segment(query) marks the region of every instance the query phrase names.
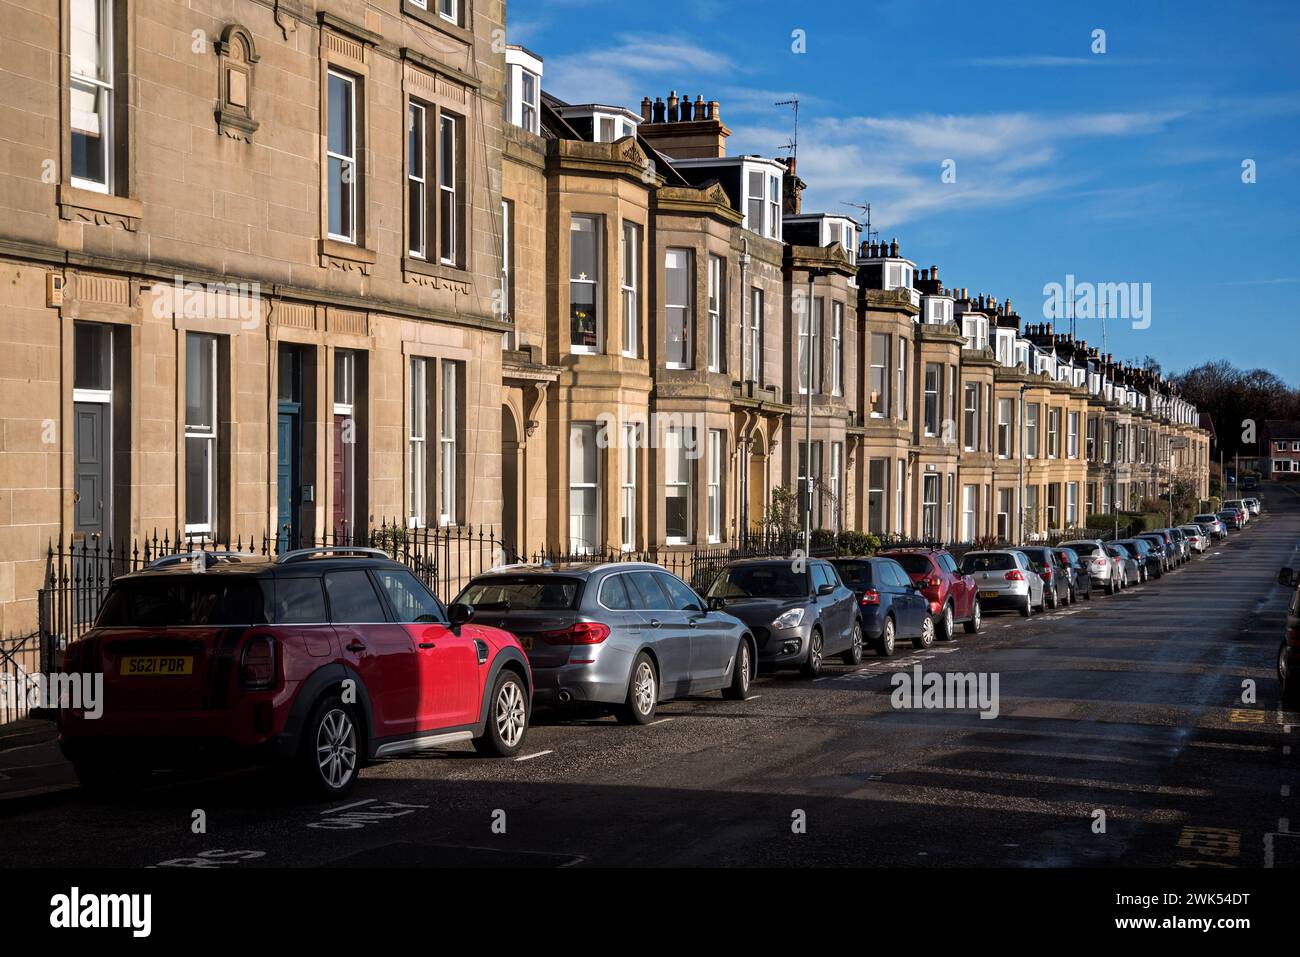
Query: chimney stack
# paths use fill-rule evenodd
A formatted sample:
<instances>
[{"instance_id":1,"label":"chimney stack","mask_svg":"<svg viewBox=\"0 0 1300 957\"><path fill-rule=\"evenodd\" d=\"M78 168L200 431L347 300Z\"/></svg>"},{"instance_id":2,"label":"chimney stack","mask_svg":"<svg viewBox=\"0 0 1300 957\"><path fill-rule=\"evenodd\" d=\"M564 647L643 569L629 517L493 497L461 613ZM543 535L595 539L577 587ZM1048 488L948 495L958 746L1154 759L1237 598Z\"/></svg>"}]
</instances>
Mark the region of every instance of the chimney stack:
<instances>
[{"instance_id":1,"label":"chimney stack","mask_svg":"<svg viewBox=\"0 0 1300 957\"><path fill-rule=\"evenodd\" d=\"M687 93L679 97L677 91L672 90L665 101L656 97L647 114L648 96L642 100L643 122L638 131L654 148L673 159L720 158L726 156L725 141L731 132L721 123L719 102L715 100L707 101L700 94L692 100Z\"/></svg>"}]
</instances>

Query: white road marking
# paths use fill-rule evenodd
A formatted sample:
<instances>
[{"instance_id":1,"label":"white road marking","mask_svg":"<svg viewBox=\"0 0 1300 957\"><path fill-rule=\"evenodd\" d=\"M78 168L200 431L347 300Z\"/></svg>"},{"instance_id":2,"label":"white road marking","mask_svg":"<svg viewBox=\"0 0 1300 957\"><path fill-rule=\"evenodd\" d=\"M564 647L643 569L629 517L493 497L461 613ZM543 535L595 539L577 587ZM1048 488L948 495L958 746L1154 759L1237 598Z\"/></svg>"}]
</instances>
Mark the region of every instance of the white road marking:
<instances>
[{"instance_id":1,"label":"white road marking","mask_svg":"<svg viewBox=\"0 0 1300 957\"><path fill-rule=\"evenodd\" d=\"M667 717L649 723L647 726L653 726L668 722L674 719L671 717Z\"/></svg>"},{"instance_id":2,"label":"white road marking","mask_svg":"<svg viewBox=\"0 0 1300 957\"><path fill-rule=\"evenodd\" d=\"M520 762L529 760L547 755L553 753L553 750L545 750L543 751L534 753L529 755L519 756L515 758L515 761Z\"/></svg>"},{"instance_id":3,"label":"white road marking","mask_svg":"<svg viewBox=\"0 0 1300 957\"><path fill-rule=\"evenodd\" d=\"M366 799L338 807L325 810L320 812L323 815L336 813L358 807L368 804L373 803L375 799Z\"/></svg>"},{"instance_id":4,"label":"white road marking","mask_svg":"<svg viewBox=\"0 0 1300 957\"><path fill-rule=\"evenodd\" d=\"M763 695L752 695L742 700L751 701L756 700Z\"/></svg>"}]
</instances>

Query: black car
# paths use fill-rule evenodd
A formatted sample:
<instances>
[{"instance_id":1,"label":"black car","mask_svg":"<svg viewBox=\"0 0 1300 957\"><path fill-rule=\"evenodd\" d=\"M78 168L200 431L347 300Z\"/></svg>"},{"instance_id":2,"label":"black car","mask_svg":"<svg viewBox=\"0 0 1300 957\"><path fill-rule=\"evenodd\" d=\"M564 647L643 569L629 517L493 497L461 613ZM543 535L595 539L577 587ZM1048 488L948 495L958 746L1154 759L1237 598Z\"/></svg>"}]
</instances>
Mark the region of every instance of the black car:
<instances>
[{"instance_id":1,"label":"black car","mask_svg":"<svg viewBox=\"0 0 1300 957\"><path fill-rule=\"evenodd\" d=\"M1055 550L1058 559L1069 573L1072 603L1081 598L1091 600L1092 579L1088 566L1077 552L1071 548L1058 546Z\"/></svg>"},{"instance_id":2,"label":"black car","mask_svg":"<svg viewBox=\"0 0 1300 957\"><path fill-rule=\"evenodd\" d=\"M748 625L756 641L758 665L766 670L798 667L807 678L819 675L827 655L841 655L845 663L856 664L862 659L863 632L854 594L841 580L833 565L821 559L742 559L729 563L717 576L706 593L709 602Z\"/></svg>"},{"instance_id":3,"label":"black car","mask_svg":"<svg viewBox=\"0 0 1300 957\"><path fill-rule=\"evenodd\" d=\"M1070 604L1072 600L1072 590L1070 586L1070 573L1062 564L1054 549L1049 547L1028 546L1017 549L1029 558L1032 568L1044 582L1044 603L1046 608L1051 609Z\"/></svg>"},{"instance_id":4,"label":"black car","mask_svg":"<svg viewBox=\"0 0 1300 957\"><path fill-rule=\"evenodd\" d=\"M1139 583L1147 582L1151 577L1161 577L1162 557L1156 552L1154 543L1147 539L1139 537L1128 539L1120 540L1115 543L1128 549L1136 560L1139 570Z\"/></svg>"},{"instance_id":5,"label":"black car","mask_svg":"<svg viewBox=\"0 0 1300 957\"><path fill-rule=\"evenodd\" d=\"M1152 577L1160 578L1164 571L1171 570L1176 563L1172 548L1166 542L1164 536L1158 533L1143 533L1136 538L1147 542L1157 560L1151 568Z\"/></svg>"},{"instance_id":6,"label":"black car","mask_svg":"<svg viewBox=\"0 0 1300 957\"><path fill-rule=\"evenodd\" d=\"M934 640L934 624L926 597L901 564L892 558L876 557L846 557L831 559L842 579L855 593L864 636L881 656L892 656L897 638L910 638L914 646L920 648L930 647Z\"/></svg>"}]
</instances>

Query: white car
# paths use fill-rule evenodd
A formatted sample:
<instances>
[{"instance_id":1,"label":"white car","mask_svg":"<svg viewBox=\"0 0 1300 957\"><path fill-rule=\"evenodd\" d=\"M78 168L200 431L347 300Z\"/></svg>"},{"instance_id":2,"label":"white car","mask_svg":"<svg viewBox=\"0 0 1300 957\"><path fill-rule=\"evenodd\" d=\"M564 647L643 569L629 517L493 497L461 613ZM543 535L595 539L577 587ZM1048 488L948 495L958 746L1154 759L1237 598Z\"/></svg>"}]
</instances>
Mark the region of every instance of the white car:
<instances>
[{"instance_id":1,"label":"white car","mask_svg":"<svg viewBox=\"0 0 1300 957\"><path fill-rule=\"evenodd\" d=\"M1252 513L1245 500L1240 499L1225 501L1221 507L1221 511L1236 509L1243 515L1243 525L1247 523Z\"/></svg>"},{"instance_id":2,"label":"white car","mask_svg":"<svg viewBox=\"0 0 1300 957\"><path fill-rule=\"evenodd\" d=\"M1184 533L1188 541L1190 548L1198 554L1204 553L1209 548L1209 536L1202 530L1201 526L1194 524L1181 525L1180 530Z\"/></svg>"},{"instance_id":3,"label":"white car","mask_svg":"<svg viewBox=\"0 0 1300 957\"><path fill-rule=\"evenodd\" d=\"M1258 498L1250 497L1243 500L1251 515L1257 515L1261 514L1262 504Z\"/></svg>"}]
</instances>

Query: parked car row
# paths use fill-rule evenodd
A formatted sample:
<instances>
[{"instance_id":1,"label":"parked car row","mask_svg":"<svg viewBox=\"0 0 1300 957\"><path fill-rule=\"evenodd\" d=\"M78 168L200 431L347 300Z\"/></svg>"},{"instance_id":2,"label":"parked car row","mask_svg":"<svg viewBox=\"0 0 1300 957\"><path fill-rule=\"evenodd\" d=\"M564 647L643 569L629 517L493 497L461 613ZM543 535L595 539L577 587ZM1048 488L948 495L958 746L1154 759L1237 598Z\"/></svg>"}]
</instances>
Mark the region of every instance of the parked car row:
<instances>
[{"instance_id":1,"label":"parked car row","mask_svg":"<svg viewBox=\"0 0 1300 957\"><path fill-rule=\"evenodd\" d=\"M114 581L92 629L65 650L65 672L104 674L102 714L71 706L60 709L59 742L85 786L111 785L222 751L290 764L313 793L332 798L349 792L363 764L397 754L467 740L485 755L515 756L524 744L534 705L604 710L628 724L649 724L662 701L712 692L743 700L759 670L795 669L813 679L830 659L857 666L869 646L878 656L891 657L902 640L922 649L954 637L958 625L975 635L988 611L1005 609L1027 616L1142 584L1188 561L1250 510L1245 502L1218 514L1113 542L1091 539L966 552L960 563L942 547L892 548L873 555L825 559L753 558L730 561L698 592L661 566L633 561L502 566L474 577L447 607L408 569L375 549L335 547L293 551L270 562L236 552L200 552L169 557Z\"/></svg>"}]
</instances>

